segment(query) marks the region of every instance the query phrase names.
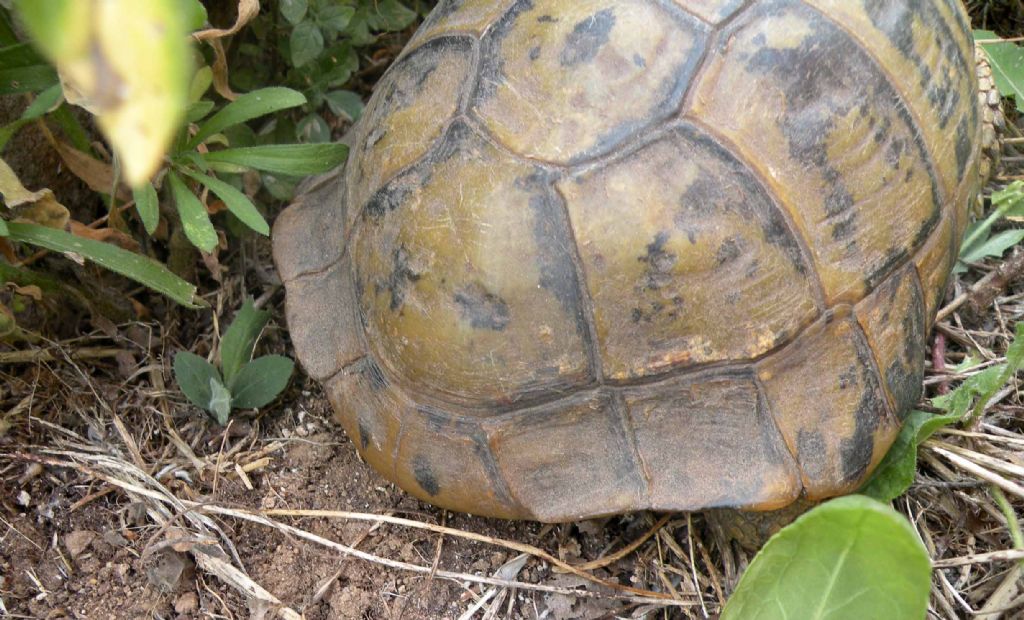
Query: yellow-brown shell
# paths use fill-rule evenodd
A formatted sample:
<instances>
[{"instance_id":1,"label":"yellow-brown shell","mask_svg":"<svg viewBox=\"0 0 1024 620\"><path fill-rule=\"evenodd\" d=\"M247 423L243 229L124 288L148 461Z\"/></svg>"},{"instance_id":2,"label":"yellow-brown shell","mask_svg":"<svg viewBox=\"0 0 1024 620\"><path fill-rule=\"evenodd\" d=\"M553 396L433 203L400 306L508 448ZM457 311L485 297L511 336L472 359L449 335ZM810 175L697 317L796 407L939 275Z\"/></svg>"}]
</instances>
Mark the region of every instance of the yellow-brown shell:
<instances>
[{"instance_id":1,"label":"yellow-brown shell","mask_svg":"<svg viewBox=\"0 0 1024 620\"><path fill-rule=\"evenodd\" d=\"M443 0L378 86L354 135L346 170L318 181L275 224L275 258L287 287L288 319L297 353L310 375L324 383L342 424L367 462L417 497L450 509L503 517L560 521L637 510L696 510L713 507L779 508L799 497L822 498L855 490L883 456L921 390L926 332L941 299L976 184L981 128L973 49L960 1L945 0Z\"/></svg>"}]
</instances>

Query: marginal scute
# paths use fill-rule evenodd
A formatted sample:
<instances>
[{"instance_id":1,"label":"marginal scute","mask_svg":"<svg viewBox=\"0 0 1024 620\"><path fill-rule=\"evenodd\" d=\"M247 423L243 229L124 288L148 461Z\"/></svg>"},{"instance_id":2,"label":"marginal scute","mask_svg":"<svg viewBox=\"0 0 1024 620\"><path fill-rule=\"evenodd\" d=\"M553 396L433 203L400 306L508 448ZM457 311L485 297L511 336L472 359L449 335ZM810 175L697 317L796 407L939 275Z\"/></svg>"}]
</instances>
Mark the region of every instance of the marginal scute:
<instances>
[{"instance_id":1,"label":"marginal scute","mask_svg":"<svg viewBox=\"0 0 1024 620\"><path fill-rule=\"evenodd\" d=\"M346 256L325 270L296 277L287 283L286 314L291 339L298 358L309 376L317 380L324 380L364 356L366 352L361 337L362 329L356 313L358 299L350 271L350 256Z\"/></svg>"},{"instance_id":2,"label":"marginal scute","mask_svg":"<svg viewBox=\"0 0 1024 620\"><path fill-rule=\"evenodd\" d=\"M898 433L900 425L891 414L875 370L871 352L852 318L829 315L810 328L785 349L770 356L757 365L757 374L776 422L790 450L800 465L805 492L810 499L817 500L854 491L885 454Z\"/></svg>"},{"instance_id":3,"label":"marginal scute","mask_svg":"<svg viewBox=\"0 0 1024 620\"><path fill-rule=\"evenodd\" d=\"M512 493L531 513L534 519L549 522L571 521L630 511L645 505L643 477L635 460L622 418L609 395L600 392L595 395L583 396L551 406L523 412L488 425L491 447L499 468Z\"/></svg>"},{"instance_id":4,"label":"marginal scute","mask_svg":"<svg viewBox=\"0 0 1024 620\"><path fill-rule=\"evenodd\" d=\"M428 411L423 405L415 403L394 384L382 385L373 377L372 362L352 367L327 384L327 393L339 421L365 460L391 480L415 496L440 506L460 510L467 510L483 516L506 518L523 518L522 509L512 502L492 477L493 461L489 461L485 438L477 425L458 422L452 413Z\"/></svg>"},{"instance_id":5,"label":"marginal scute","mask_svg":"<svg viewBox=\"0 0 1024 620\"><path fill-rule=\"evenodd\" d=\"M927 320L927 331L929 331L947 291L950 272L955 262L956 255L954 249L960 246L953 242L954 222L947 218L942 220L928 242L915 256L914 261L924 292L924 315Z\"/></svg>"},{"instance_id":6,"label":"marginal scute","mask_svg":"<svg viewBox=\"0 0 1024 620\"><path fill-rule=\"evenodd\" d=\"M928 167L928 157L911 119L885 76L858 44L817 12L792 0L772 0L755 5L727 27L695 92L689 114L719 134L766 179L774 195L786 206L814 256L829 306L856 302L922 244L941 217L941 189ZM751 101L761 110L782 111L778 114L751 113Z\"/></svg>"},{"instance_id":7,"label":"marginal scute","mask_svg":"<svg viewBox=\"0 0 1024 620\"><path fill-rule=\"evenodd\" d=\"M917 403L921 394L924 369L925 310L919 283L914 267L908 266L886 281L875 291L856 306L857 318L867 337L883 378L883 384L893 404L893 411L902 417Z\"/></svg>"},{"instance_id":8,"label":"marginal scute","mask_svg":"<svg viewBox=\"0 0 1024 620\"><path fill-rule=\"evenodd\" d=\"M752 360L790 339L817 316L812 269L783 215L756 179L722 147L685 124L672 129L654 142L618 160L559 183L558 188L566 200L593 302L597 335L606 377L618 381L659 374L673 369L724 361Z\"/></svg>"},{"instance_id":9,"label":"marginal scute","mask_svg":"<svg viewBox=\"0 0 1024 620\"><path fill-rule=\"evenodd\" d=\"M430 151L449 123L458 113L462 98L459 93L467 91L473 69L472 40L465 37L446 37L431 40L395 63L380 81L359 125L347 168L349 190L346 198L354 217L371 196L399 171L417 162Z\"/></svg>"},{"instance_id":10,"label":"marginal scute","mask_svg":"<svg viewBox=\"0 0 1024 620\"><path fill-rule=\"evenodd\" d=\"M650 510L690 511L723 506L768 510L789 505L799 494L801 488L798 469L758 392L752 376L748 372L739 374L703 375L660 384L654 390L634 388L626 392L625 400L636 439L637 450L649 476Z\"/></svg>"},{"instance_id":11,"label":"marginal scute","mask_svg":"<svg viewBox=\"0 0 1024 620\"><path fill-rule=\"evenodd\" d=\"M710 23L715 24L729 17L743 6L745 0L673 0L676 5Z\"/></svg>"},{"instance_id":12,"label":"marginal scute","mask_svg":"<svg viewBox=\"0 0 1024 620\"><path fill-rule=\"evenodd\" d=\"M321 271L340 259L344 245L343 241L348 219L346 203L343 199L346 186L338 171L326 175L318 182L314 182L309 190L301 195L296 202L275 219L272 237L275 242L273 247L274 257L280 277L287 284L300 275Z\"/></svg>"},{"instance_id":13,"label":"marginal scute","mask_svg":"<svg viewBox=\"0 0 1024 620\"><path fill-rule=\"evenodd\" d=\"M580 386L593 380L585 341L586 327L572 255L572 241L562 209L542 170L504 155L462 124L452 128L443 145L424 164L392 181L368 207L352 245L370 346L383 365L418 391L463 404L507 405Z\"/></svg>"},{"instance_id":14,"label":"marginal scute","mask_svg":"<svg viewBox=\"0 0 1024 620\"><path fill-rule=\"evenodd\" d=\"M403 54L407 53L429 39L445 35L467 33L479 37L518 1L516 0L441 0L416 32Z\"/></svg>"},{"instance_id":15,"label":"marginal scute","mask_svg":"<svg viewBox=\"0 0 1024 620\"><path fill-rule=\"evenodd\" d=\"M973 93L977 91L973 47L964 35L960 22L961 3L955 0L912 2L905 0L807 0L808 3L838 22L867 49L872 50L875 59L903 94L901 100L912 109L941 179L946 182L944 190L947 195L953 194L961 180L970 175L967 165L977 140L976 134L978 107ZM952 203L959 210L963 205Z\"/></svg>"},{"instance_id":16,"label":"marginal scute","mask_svg":"<svg viewBox=\"0 0 1024 620\"><path fill-rule=\"evenodd\" d=\"M470 109L502 144L525 157L563 164L608 153L660 120L669 117L679 104L705 46L706 26L683 14L674 18L652 2L641 0L521 0L484 36L481 80Z\"/></svg>"}]
</instances>

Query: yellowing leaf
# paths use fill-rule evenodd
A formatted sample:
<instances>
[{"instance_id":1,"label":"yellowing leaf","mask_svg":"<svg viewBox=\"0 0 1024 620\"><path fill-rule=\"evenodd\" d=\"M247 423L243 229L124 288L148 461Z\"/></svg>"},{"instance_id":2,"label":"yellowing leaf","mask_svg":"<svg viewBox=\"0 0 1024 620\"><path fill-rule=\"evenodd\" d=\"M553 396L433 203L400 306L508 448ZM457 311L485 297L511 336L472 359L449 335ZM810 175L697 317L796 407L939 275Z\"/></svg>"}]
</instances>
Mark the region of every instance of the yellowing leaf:
<instances>
[{"instance_id":1,"label":"yellowing leaf","mask_svg":"<svg viewBox=\"0 0 1024 620\"><path fill-rule=\"evenodd\" d=\"M183 118L190 84L191 63L186 16L176 0L18 0L17 6L35 41L57 66L68 101L83 106L98 116L99 125L120 156L129 185L135 186L147 181L158 168Z\"/></svg>"},{"instance_id":2,"label":"yellowing leaf","mask_svg":"<svg viewBox=\"0 0 1024 620\"><path fill-rule=\"evenodd\" d=\"M0 158L0 197L8 208L13 210L13 214L16 220L35 223L52 228L63 229L67 223L70 215L67 209L57 201L52 191L48 189L31 192L24 187L13 170Z\"/></svg>"}]
</instances>

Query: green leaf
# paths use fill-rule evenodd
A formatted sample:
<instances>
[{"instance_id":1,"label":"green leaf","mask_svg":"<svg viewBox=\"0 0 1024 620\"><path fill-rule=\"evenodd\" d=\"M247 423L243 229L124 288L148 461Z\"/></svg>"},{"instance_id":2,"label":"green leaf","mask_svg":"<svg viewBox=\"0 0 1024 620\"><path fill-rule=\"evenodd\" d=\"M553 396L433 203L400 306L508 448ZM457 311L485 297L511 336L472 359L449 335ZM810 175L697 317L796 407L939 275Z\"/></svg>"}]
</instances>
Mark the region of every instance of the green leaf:
<instances>
[{"instance_id":1,"label":"green leaf","mask_svg":"<svg viewBox=\"0 0 1024 620\"><path fill-rule=\"evenodd\" d=\"M36 50L31 44L25 43L16 43L0 48L0 66L7 68L25 67L41 65L48 65L46 61Z\"/></svg>"},{"instance_id":2,"label":"green leaf","mask_svg":"<svg viewBox=\"0 0 1024 620\"><path fill-rule=\"evenodd\" d=\"M914 482L917 466L917 452L920 444L941 428L955 423L962 418L956 415L940 415L914 410L909 413L897 438L867 483L858 492L880 501L889 502L906 492Z\"/></svg>"},{"instance_id":3,"label":"green leaf","mask_svg":"<svg viewBox=\"0 0 1024 620\"><path fill-rule=\"evenodd\" d=\"M182 9L187 31L192 32L202 29L208 21L208 15L205 7L200 0L184 0L184 5Z\"/></svg>"},{"instance_id":4,"label":"green leaf","mask_svg":"<svg viewBox=\"0 0 1024 620\"><path fill-rule=\"evenodd\" d=\"M301 22L306 16L308 9L308 0L280 0L280 9L281 13L290 24L295 25Z\"/></svg>"},{"instance_id":5,"label":"green leaf","mask_svg":"<svg viewBox=\"0 0 1024 620\"><path fill-rule=\"evenodd\" d=\"M364 109L364 105L360 96L356 93L344 90L330 92L325 94L325 98L332 113L353 122L358 121L362 114Z\"/></svg>"},{"instance_id":6,"label":"green leaf","mask_svg":"<svg viewBox=\"0 0 1024 620\"><path fill-rule=\"evenodd\" d=\"M930 591L931 569L927 551L910 523L901 515L884 504L863 496L850 496L828 502L810 511L772 537L747 569L722 613L721 620L766 620L799 618L803 620L862 620L866 618L925 619Z\"/></svg>"},{"instance_id":7,"label":"green leaf","mask_svg":"<svg viewBox=\"0 0 1024 620\"><path fill-rule=\"evenodd\" d=\"M23 126L32 121L59 107L62 101L63 92L59 84L55 84L35 97L32 103L28 106L18 119L1 128L0 129L0 151L7 143Z\"/></svg>"},{"instance_id":8,"label":"green leaf","mask_svg":"<svg viewBox=\"0 0 1024 620\"><path fill-rule=\"evenodd\" d=\"M1010 248L1024 240L1024 229L1010 229L996 234L987 239L963 248L960 255L960 260L967 263L977 262L990 257L1000 257Z\"/></svg>"},{"instance_id":9,"label":"green leaf","mask_svg":"<svg viewBox=\"0 0 1024 620\"><path fill-rule=\"evenodd\" d=\"M0 66L0 95L5 95L29 92L35 92L46 89L58 83L57 72L50 65L38 65L25 67L6 67Z\"/></svg>"},{"instance_id":10,"label":"green leaf","mask_svg":"<svg viewBox=\"0 0 1024 620\"><path fill-rule=\"evenodd\" d=\"M211 253L218 243L218 236L211 222L206 208L200 201L188 188L175 172L169 171L168 176L171 192L181 219L183 228L187 238L198 248L207 253Z\"/></svg>"},{"instance_id":11,"label":"green leaf","mask_svg":"<svg viewBox=\"0 0 1024 620\"><path fill-rule=\"evenodd\" d=\"M1024 110L1024 49L1015 43L1006 41L993 42L1000 38L994 33L989 31L975 31L975 38L984 41L989 41L980 46L986 54L991 65L996 86L1001 94L1015 98L1018 110Z\"/></svg>"},{"instance_id":12,"label":"green leaf","mask_svg":"<svg viewBox=\"0 0 1024 620\"><path fill-rule=\"evenodd\" d=\"M211 381L220 382L220 376L214 366L201 357L187 351L180 351L174 356L173 367L175 378L178 383L179 388L189 401L201 408L208 411L212 398Z\"/></svg>"},{"instance_id":13,"label":"green leaf","mask_svg":"<svg viewBox=\"0 0 1024 620\"><path fill-rule=\"evenodd\" d=\"M375 9L371 9L368 20L369 26L375 30L394 31L401 30L412 24L417 16L415 12L401 4L398 0L381 0L375 3Z\"/></svg>"},{"instance_id":14,"label":"green leaf","mask_svg":"<svg viewBox=\"0 0 1024 620\"><path fill-rule=\"evenodd\" d=\"M307 20L296 25L292 32L290 39L291 60L294 67L301 67L317 58L324 51L324 42L323 35L318 26L311 21Z\"/></svg>"},{"instance_id":15,"label":"green leaf","mask_svg":"<svg viewBox=\"0 0 1024 620\"><path fill-rule=\"evenodd\" d=\"M214 102L207 100L201 100L189 105L186 114L186 121L190 123L197 122L207 116L212 111L215 106Z\"/></svg>"},{"instance_id":16,"label":"green leaf","mask_svg":"<svg viewBox=\"0 0 1024 620\"><path fill-rule=\"evenodd\" d=\"M232 398L232 405L237 408L247 409L261 407L269 403L284 390L294 369L294 362L289 358L278 355L270 355L255 359L242 367L231 386Z\"/></svg>"},{"instance_id":17,"label":"green leaf","mask_svg":"<svg viewBox=\"0 0 1024 620\"><path fill-rule=\"evenodd\" d=\"M235 101L226 106L202 125L195 136L189 142L187 148L191 149L202 143L205 139L228 128L258 117L278 111L306 104L306 98L302 93L288 88L280 87L270 87L242 95Z\"/></svg>"},{"instance_id":18,"label":"green leaf","mask_svg":"<svg viewBox=\"0 0 1024 620\"><path fill-rule=\"evenodd\" d=\"M356 11L354 7L337 4L332 4L323 8L317 15L317 20L321 27L330 31L336 34L342 32L348 25L351 21Z\"/></svg>"},{"instance_id":19,"label":"green leaf","mask_svg":"<svg viewBox=\"0 0 1024 620\"><path fill-rule=\"evenodd\" d=\"M225 380L229 386L240 369L251 360L255 345L262 330L270 318L270 313L256 309L252 299L247 299L222 338L220 348L221 366L224 373Z\"/></svg>"},{"instance_id":20,"label":"green leaf","mask_svg":"<svg viewBox=\"0 0 1024 620\"><path fill-rule=\"evenodd\" d=\"M203 158L210 164L230 164L287 175L300 176L316 174L329 171L344 162L348 154L348 147L342 144L327 144L293 145L274 144L261 146L220 150L204 154Z\"/></svg>"},{"instance_id":21,"label":"green leaf","mask_svg":"<svg viewBox=\"0 0 1024 620\"><path fill-rule=\"evenodd\" d=\"M15 241L29 243L57 252L71 252L82 256L103 267L132 279L168 297L182 305L193 308L200 307L195 296L196 288L173 274L163 265L147 257L123 249L111 244L75 236L63 231L33 224L9 223L9 238Z\"/></svg>"},{"instance_id":22,"label":"green leaf","mask_svg":"<svg viewBox=\"0 0 1024 620\"><path fill-rule=\"evenodd\" d=\"M10 233L5 220L0 219L0 237L7 237Z\"/></svg>"},{"instance_id":23,"label":"green leaf","mask_svg":"<svg viewBox=\"0 0 1024 620\"><path fill-rule=\"evenodd\" d=\"M157 193L155 189L151 183L147 183L137 188L133 188L132 192L135 203L136 209L147 233L151 235L154 233L159 222L159 205Z\"/></svg>"},{"instance_id":24,"label":"green leaf","mask_svg":"<svg viewBox=\"0 0 1024 620\"><path fill-rule=\"evenodd\" d=\"M192 79L189 89L189 102L194 103L200 100L212 84L213 76L212 68L209 66L203 66L196 71Z\"/></svg>"},{"instance_id":25,"label":"green leaf","mask_svg":"<svg viewBox=\"0 0 1024 620\"><path fill-rule=\"evenodd\" d=\"M331 141L331 132L330 128L324 119L318 114L314 112L301 119L296 128L296 137L299 141L309 143L326 143Z\"/></svg>"},{"instance_id":26,"label":"green leaf","mask_svg":"<svg viewBox=\"0 0 1024 620\"><path fill-rule=\"evenodd\" d=\"M219 424L223 426L227 424L230 415L231 407L231 395L229 390L218 380L214 378L210 378L210 385L211 397L207 409L214 417Z\"/></svg>"},{"instance_id":27,"label":"green leaf","mask_svg":"<svg viewBox=\"0 0 1024 620\"><path fill-rule=\"evenodd\" d=\"M893 445L869 480L859 492L882 501L889 501L903 494L913 482L916 470L917 454L919 446L941 428L964 421L969 415L976 417L982 414L985 406L994 396L1024 365L1024 320L1015 325L1015 338L1008 348L1005 363L985 369L964 380L957 388L948 394L933 398L931 403L946 413L938 415L917 411L911 412Z\"/></svg>"},{"instance_id":28,"label":"green leaf","mask_svg":"<svg viewBox=\"0 0 1024 620\"><path fill-rule=\"evenodd\" d=\"M269 237L270 230L269 225L248 197L232 186L218 179L181 167L181 172L206 186L224 202L230 212L250 228L260 234Z\"/></svg>"}]
</instances>

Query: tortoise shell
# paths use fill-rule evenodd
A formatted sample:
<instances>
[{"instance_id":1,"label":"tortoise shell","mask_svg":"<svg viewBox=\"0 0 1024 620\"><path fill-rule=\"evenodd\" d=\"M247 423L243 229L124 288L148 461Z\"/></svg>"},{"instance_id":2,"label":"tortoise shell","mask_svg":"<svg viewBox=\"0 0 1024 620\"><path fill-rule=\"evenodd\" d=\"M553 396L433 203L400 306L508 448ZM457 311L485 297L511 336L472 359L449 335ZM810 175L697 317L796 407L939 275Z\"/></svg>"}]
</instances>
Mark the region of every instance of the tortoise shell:
<instances>
[{"instance_id":1,"label":"tortoise shell","mask_svg":"<svg viewBox=\"0 0 1024 620\"><path fill-rule=\"evenodd\" d=\"M275 259L287 289L287 316L297 354L310 376L324 383L339 420L365 460L408 492L437 506L484 515L556 522L644 509L685 511L727 506L766 510L854 491L878 463L921 393L926 333L940 303L977 185L980 127L973 45L959 0L447 0L440 3L382 79L350 138L353 149L346 169L316 181L275 223Z\"/></svg>"}]
</instances>

